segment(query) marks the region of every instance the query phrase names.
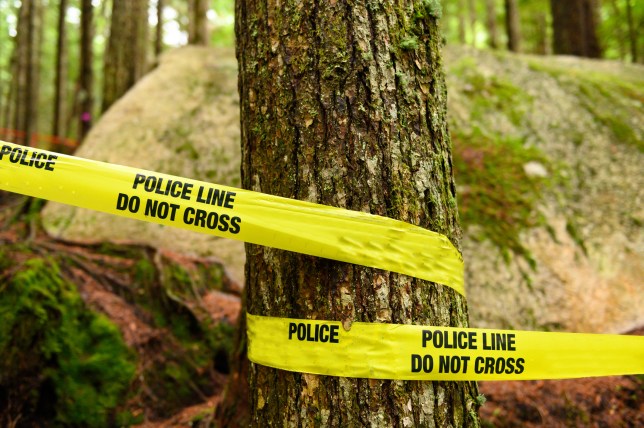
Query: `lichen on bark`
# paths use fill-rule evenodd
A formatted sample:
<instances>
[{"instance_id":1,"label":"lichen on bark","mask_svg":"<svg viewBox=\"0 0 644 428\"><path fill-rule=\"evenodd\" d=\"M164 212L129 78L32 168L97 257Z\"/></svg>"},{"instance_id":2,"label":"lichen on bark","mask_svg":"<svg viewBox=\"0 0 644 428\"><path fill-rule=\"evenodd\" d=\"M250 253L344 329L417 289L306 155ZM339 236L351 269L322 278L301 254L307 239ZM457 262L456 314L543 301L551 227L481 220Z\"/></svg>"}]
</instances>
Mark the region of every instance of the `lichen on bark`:
<instances>
[{"instance_id":1,"label":"lichen on bark","mask_svg":"<svg viewBox=\"0 0 644 428\"><path fill-rule=\"evenodd\" d=\"M236 26L242 137L242 181L245 188L400 219L446 235L459 247L461 234L458 224L449 137L446 124L446 94L440 48L441 35L435 15L428 13L425 1L237 1ZM466 300L450 288L394 273L247 244L246 284L248 312L258 315L339 320L349 329L353 321L467 326ZM417 382L337 378L286 372L252 364L249 369L251 418L254 426L478 426L475 383Z\"/></svg>"}]
</instances>

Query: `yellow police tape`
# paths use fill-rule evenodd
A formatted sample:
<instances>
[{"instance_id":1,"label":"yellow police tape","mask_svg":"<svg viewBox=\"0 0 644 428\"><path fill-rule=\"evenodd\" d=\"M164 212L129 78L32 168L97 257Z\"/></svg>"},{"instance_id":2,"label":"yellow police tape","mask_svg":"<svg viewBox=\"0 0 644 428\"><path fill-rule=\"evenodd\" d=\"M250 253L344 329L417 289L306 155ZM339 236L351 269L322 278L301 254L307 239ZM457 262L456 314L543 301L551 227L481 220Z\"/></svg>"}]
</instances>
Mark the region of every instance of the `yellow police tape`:
<instances>
[{"instance_id":1,"label":"yellow police tape","mask_svg":"<svg viewBox=\"0 0 644 428\"><path fill-rule=\"evenodd\" d=\"M113 214L325 258L393 271L446 285L464 295L463 262L460 253L445 236L407 223L379 216L275 196L132 168L63 155L0 141L0 189Z\"/></svg>"},{"instance_id":2,"label":"yellow police tape","mask_svg":"<svg viewBox=\"0 0 644 428\"><path fill-rule=\"evenodd\" d=\"M340 322L266 317L247 314L248 354L250 360L261 365L297 372L357 378L412 380L447 380L454 381L555 379L644 373L644 337L636 336L519 331L355 322L347 332Z\"/></svg>"},{"instance_id":3,"label":"yellow police tape","mask_svg":"<svg viewBox=\"0 0 644 428\"><path fill-rule=\"evenodd\" d=\"M0 141L0 189L118 215L336 260L394 271L449 286L463 295L463 263L460 254L445 236L393 219L218 185L127 167L98 162L7 143ZM349 377L431 380L492 380L565 378L644 373L644 337L471 329L354 322L349 333L337 322L263 317L248 314L249 358L256 363L291 371Z\"/></svg>"}]
</instances>

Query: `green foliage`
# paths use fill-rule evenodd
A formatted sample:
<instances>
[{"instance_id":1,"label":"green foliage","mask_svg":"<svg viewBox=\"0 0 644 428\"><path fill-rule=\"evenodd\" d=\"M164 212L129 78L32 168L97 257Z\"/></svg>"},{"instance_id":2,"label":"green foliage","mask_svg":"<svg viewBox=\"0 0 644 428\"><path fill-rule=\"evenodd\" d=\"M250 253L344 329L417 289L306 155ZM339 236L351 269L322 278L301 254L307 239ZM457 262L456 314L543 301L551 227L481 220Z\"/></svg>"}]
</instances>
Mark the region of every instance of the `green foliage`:
<instances>
[{"instance_id":1,"label":"green foliage","mask_svg":"<svg viewBox=\"0 0 644 428\"><path fill-rule=\"evenodd\" d=\"M459 211L464 226L478 226L470 232L475 239L488 239L501 249L509 249L524 256L530 263L532 259L520 242L519 235L523 229L542 225L544 220L535 209L544 189L549 183L545 178L531 177L526 174L524 166L527 162L536 161L548 166L548 160L537 149L524 147L521 140L501 137L491 138L476 128L469 134L453 133L454 150L453 150L456 181L461 189L459 193Z\"/></svg>"},{"instance_id":2,"label":"green foliage","mask_svg":"<svg viewBox=\"0 0 644 428\"><path fill-rule=\"evenodd\" d=\"M56 266L52 261L35 258L26 262L23 268L3 287L0 297L0 353L3 357L0 361L0 385L10 389L22 383L49 383L54 386L48 394L47 388L31 390L23 398L25 403L43 401L49 402L53 406L57 423L67 426L107 426L116 409L123 401L135 371L134 357L124 343L117 328L106 318L87 309L75 287L62 279Z\"/></svg>"}]
</instances>

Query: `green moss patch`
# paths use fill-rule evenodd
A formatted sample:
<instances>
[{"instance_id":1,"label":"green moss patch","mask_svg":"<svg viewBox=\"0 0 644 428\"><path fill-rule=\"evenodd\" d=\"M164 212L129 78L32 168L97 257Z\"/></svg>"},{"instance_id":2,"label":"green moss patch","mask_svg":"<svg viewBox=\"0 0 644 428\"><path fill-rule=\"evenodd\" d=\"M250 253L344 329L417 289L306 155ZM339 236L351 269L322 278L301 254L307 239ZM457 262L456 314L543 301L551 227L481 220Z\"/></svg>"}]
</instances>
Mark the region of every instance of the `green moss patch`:
<instances>
[{"instance_id":1,"label":"green moss patch","mask_svg":"<svg viewBox=\"0 0 644 428\"><path fill-rule=\"evenodd\" d=\"M136 367L134 354L125 345L117 327L105 317L86 308L75 286L62 279L58 267L52 260L35 258L29 260L1 287L0 296L0 372L0 390L23 405L18 413L26 421L53 420L63 426L106 426L118 416L116 410L124 401Z\"/></svg>"},{"instance_id":2,"label":"green moss patch","mask_svg":"<svg viewBox=\"0 0 644 428\"><path fill-rule=\"evenodd\" d=\"M450 67L450 72L462 79L462 92L469 100L471 120L481 121L487 113L494 112L500 112L507 116L514 125L521 126L523 116L532 104L533 98L523 90L502 77L494 75L487 76L479 72L474 58L467 57Z\"/></svg>"},{"instance_id":3,"label":"green moss patch","mask_svg":"<svg viewBox=\"0 0 644 428\"><path fill-rule=\"evenodd\" d=\"M607 73L584 71L576 69L564 69L534 61L529 64L531 69L549 74L566 90L578 95L582 107L586 109L594 118L598 122L610 130L617 142L631 145L644 152L644 135L642 130L638 125L637 118L641 117L644 106L644 79L636 80L617 77Z\"/></svg>"},{"instance_id":4,"label":"green moss patch","mask_svg":"<svg viewBox=\"0 0 644 428\"><path fill-rule=\"evenodd\" d=\"M506 252L512 250L531 259L520 242L519 235L522 230L544 224L544 220L535 207L548 183L547 177L529 177L523 168L526 163L535 161L548 166L548 161L538 149L524 147L521 140L508 138L493 139L482 134L481 130L475 129L471 134L453 133L452 138L454 146L453 152L456 181L459 187L459 213L465 227L479 226L471 229L470 236L476 239L487 239Z\"/></svg>"}]
</instances>

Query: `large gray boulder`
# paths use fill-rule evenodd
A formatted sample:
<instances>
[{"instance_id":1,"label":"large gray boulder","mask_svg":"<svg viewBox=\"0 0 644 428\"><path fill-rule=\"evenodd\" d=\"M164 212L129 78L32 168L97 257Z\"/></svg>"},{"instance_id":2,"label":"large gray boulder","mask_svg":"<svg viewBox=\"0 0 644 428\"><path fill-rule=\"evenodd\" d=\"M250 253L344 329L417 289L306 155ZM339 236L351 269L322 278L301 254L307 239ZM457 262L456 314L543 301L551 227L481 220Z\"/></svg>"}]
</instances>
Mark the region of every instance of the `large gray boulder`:
<instances>
[{"instance_id":1,"label":"large gray boulder","mask_svg":"<svg viewBox=\"0 0 644 428\"><path fill-rule=\"evenodd\" d=\"M450 127L453 137L460 209L465 231L463 246L471 321L473 326L599 332L618 332L644 323L643 194L644 68L617 63L567 58L520 56L453 47L446 50ZM239 187L239 129L236 64L232 51L185 47L165 54L159 67L148 75L102 117L77 155ZM244 258L242 243L49 203L42 216L48 233L70 240L135 241L186 253L215 256L225 262L234 276L241 280Z\"/></svg>"},{"instance_id":2,"label":"large gray boulder","mask_svg":"<svg viewBox=\"0 0 644 428\"><path fill-rule=\"evenodd\" d=\"M237 89L237 66L233 50L189 46L165 53L157 68L149 73L107 111L92 130L76 154L81 157L136 167L236 187L240 187L240 153L239 108ZM43 213L43 222L47 232L54 236L68 240L130 242L142 243L195 255L216 257L227 265L231 275L238 280L242 279L244 258L243 243L59 204L49 202Z\"/></svg>"}]
</instances>

